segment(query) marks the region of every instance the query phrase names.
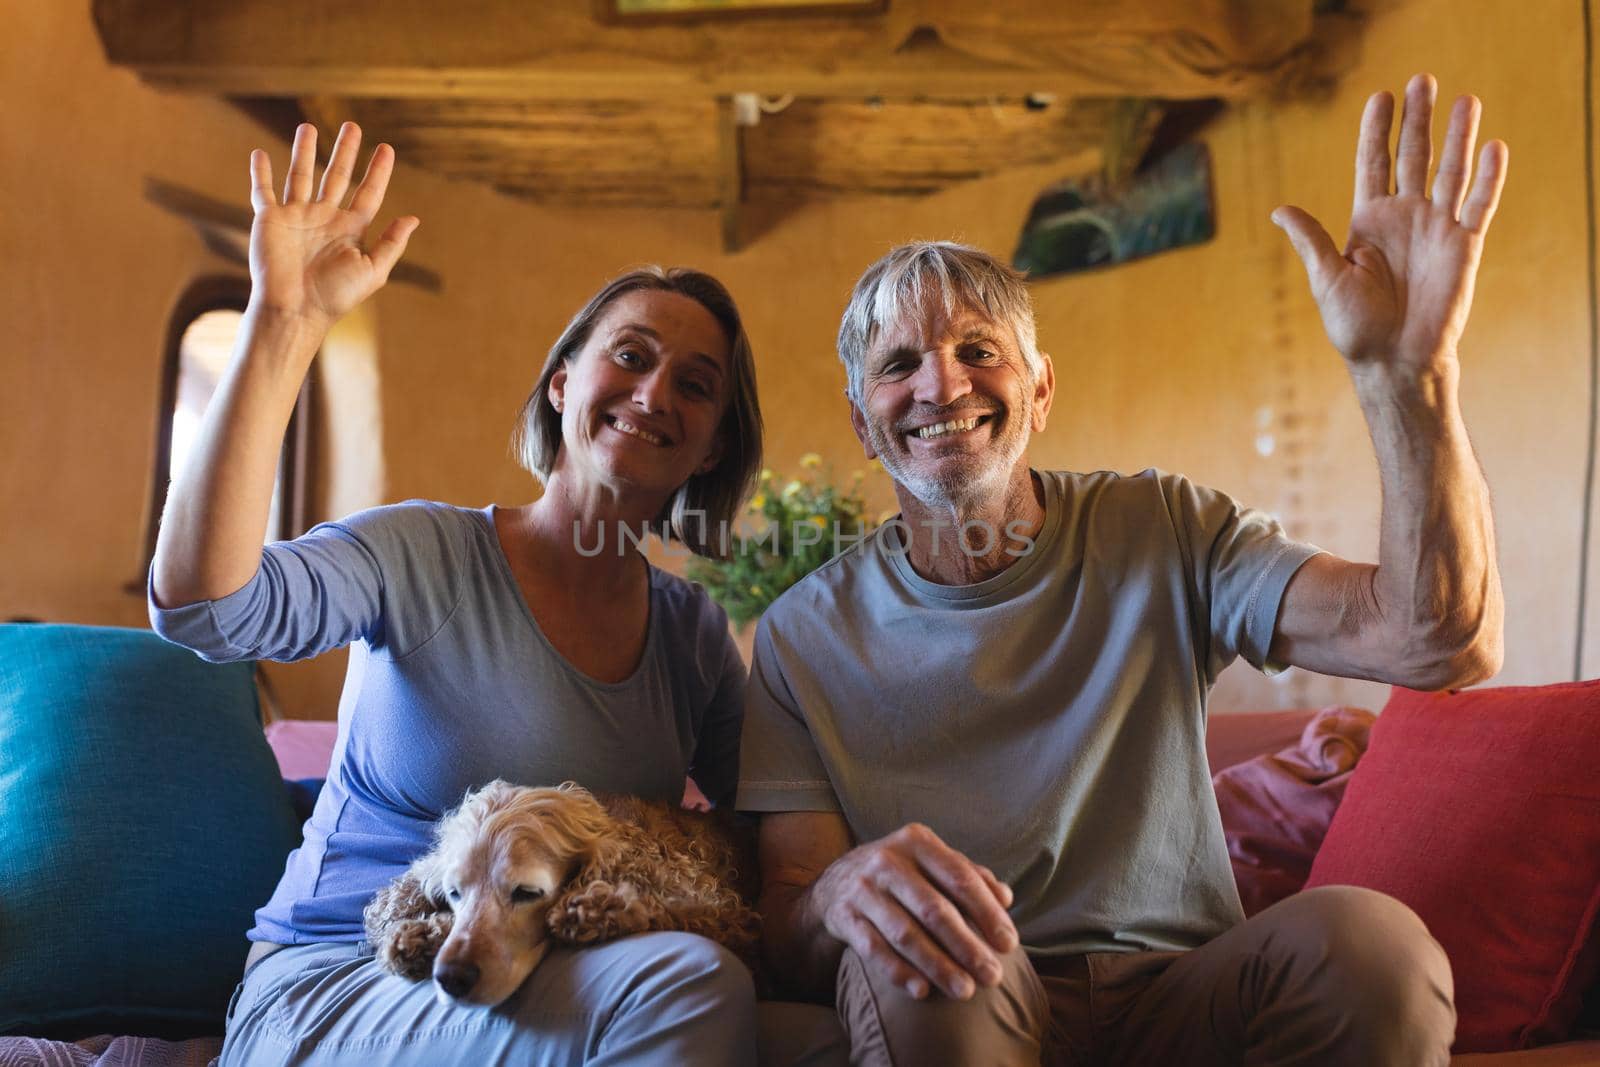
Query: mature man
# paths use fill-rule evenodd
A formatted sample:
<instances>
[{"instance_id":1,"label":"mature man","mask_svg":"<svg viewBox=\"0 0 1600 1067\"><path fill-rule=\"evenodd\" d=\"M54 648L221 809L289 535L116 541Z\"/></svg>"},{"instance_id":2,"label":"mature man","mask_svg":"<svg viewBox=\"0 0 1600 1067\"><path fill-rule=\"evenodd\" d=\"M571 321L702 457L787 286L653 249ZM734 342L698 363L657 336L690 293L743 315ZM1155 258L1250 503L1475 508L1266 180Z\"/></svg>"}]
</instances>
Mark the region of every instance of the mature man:
<instances>
[{"instance_id":1,"label":"mature man","mask_svg":"<svg viewBox=\"0 0 1600 1067\"><path fill-rule=\"evenodd\" d=\"M1050 358L1037 350L1028 293L1017 275L978 250L942 243L898 247L864 273L845 313L839 341L857 435L893 476L902 516L795 587L767 613L757 637L738 804L760 813L768 950L775 972L815 999L835 998L858 1063L1025 1063L1445 1065L1455 1019L1449 963L1413 912L1379 893L1339 886L1303 893L1244 922L1206 769L1203 743L1206 691L1233 657L1427 689L1474 683L1500 665L1502 608L1488 495L1458 411L1456 347L1509 158L1502 142L1486 144L1467 188L1480 105L1470 96L1456 101L1430 197L1432 77L1408 85L1390 192L1391 95L1372 96L1362 119L1350 240L1342 256L1320 224L1295 207L1274 212L1303 260L1330 339L1347 361L1379 458L1384 502L1378 564L1357 565L1287 539L1275 521L1175 475L1035 472L1025 458L1030 434L1044 429L1055 389Z\"/></svg>"}]
</instances>

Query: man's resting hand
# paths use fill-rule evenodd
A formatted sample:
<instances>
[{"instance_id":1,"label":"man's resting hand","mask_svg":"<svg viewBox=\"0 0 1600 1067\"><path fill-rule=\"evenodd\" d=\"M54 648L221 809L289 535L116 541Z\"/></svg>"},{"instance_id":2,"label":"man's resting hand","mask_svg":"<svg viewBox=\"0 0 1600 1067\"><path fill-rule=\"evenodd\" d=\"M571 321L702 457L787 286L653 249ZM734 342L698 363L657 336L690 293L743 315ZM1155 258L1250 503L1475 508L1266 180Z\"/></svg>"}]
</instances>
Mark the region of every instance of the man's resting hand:
<instances>
[{"instance_id":1,"label":"man's resting hand","mask_svg":"<svg viewBox=\"0 0 1600 1067\"><path fill-rule=\"evenodd\" d=\"M945 844L927 826L912 823L883 838L856 847L833 862L810 888L811 905L830 934L854 950L863 961L920 1000L935 987L956 1000L971 998L978 985L995 986L1002 976L999 955L1012 951L1018 943L1018 934L1007 912L1014 895L992 872Z\"/></svg>"}]
</instances>

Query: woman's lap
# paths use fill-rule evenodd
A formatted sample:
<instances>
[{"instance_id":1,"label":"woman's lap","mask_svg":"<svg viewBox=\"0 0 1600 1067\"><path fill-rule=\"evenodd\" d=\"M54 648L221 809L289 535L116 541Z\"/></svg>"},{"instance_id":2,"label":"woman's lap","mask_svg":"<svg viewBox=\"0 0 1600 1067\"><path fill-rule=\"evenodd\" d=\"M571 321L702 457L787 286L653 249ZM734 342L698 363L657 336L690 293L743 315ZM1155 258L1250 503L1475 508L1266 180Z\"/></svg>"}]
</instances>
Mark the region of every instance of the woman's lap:
<instances>
[{"instance_id":1,"label":"woman's lap","mask_svg":"<svg viewBox=\"0 0 1600 1067\"><path fill-rule=\"evenodd\" d=\"M247 975L231 1009L222 1065L290 1064L325 1067L381 1061L388 1065L497 1064L552 1065L626 1063L750 1064L755 1062L754 994L749 974L731 954L705 939L681 933L653 933L578 949L553 949L521 988L492 1010L440 1003L431 982L412 982L381 971L370 949L356 943L292 946L262 959Z\"/></svg>"}]
</instances>

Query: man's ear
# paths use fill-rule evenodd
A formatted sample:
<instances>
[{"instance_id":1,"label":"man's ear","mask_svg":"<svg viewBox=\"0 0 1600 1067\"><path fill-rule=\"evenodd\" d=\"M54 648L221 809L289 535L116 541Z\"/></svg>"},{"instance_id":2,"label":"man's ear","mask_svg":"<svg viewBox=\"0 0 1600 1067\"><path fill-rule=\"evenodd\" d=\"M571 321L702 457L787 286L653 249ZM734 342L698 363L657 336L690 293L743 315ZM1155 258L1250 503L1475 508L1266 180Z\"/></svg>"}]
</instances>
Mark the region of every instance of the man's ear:
<instances>
[{"instance_id":1,"label":"man's ear","mask_svg":"<svg viewBox=\"0 0 1600 1067\"><path fill-rule=\"evenodd\" d=\"M1049 412L1052 405L1055 385L1052 360L1047 353L1039 353L1041 365L1035 386L1031 404L1030 421L1032 431L1036 433L1044 430Z\"/></svg>"},{"instance_id":2,"label":"man's ear","mask_svg":"<svg viewBox=\"0 0 1600 1067\"><path fill-rule=\"evenodd\" d=\"M562 413L564 409L564 390L568 372L564 363L553 374L548 384L547 391L547 397L554 408L558 413Z\"/></svg>"},{"instance_id":3,"label":"man's ear","mask_svg":"<svg viewBox=\"0 0 1600 1067\"><path fill-rule=\"evenodd\" d=\"M871 460L877 458L877 454L870 442L870 438L867 432L867 425L864 416L855 402L850 400L850 420L853 429L863 447L866 459Z\"/></svg>"}]
</instances>

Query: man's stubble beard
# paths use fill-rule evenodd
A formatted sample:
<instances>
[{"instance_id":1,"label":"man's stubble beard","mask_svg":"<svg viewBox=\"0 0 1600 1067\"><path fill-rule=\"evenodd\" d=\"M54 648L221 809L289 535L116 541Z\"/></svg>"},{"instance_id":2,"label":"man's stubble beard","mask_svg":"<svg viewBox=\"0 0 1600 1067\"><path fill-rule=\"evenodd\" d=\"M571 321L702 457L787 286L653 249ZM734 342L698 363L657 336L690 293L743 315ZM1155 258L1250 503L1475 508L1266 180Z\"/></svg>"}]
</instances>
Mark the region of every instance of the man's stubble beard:
<instances>
[{"instance_id":1,"label":"man's stubble beard","mask_svg":"<svg viewBox=\"0 0 1600 1067\"><path fill-rule=\"evenodd\" d=\"M1013 409L1007 408L999 414L1005 419L1006 436L993 442L985 451L976 455L978 470L964 464L965 469L950 470L953 464L940 464L946 473L944 477L922 470L905 449L901 437L877 423L869 423L868 436L879 460L894 481L930 510L974 511L991 501L1003 499L1015 468L1025 452L1030 435L1026 424L1012 429L1009 421L1014 414Z\"/></svg>"}]
</instances>

